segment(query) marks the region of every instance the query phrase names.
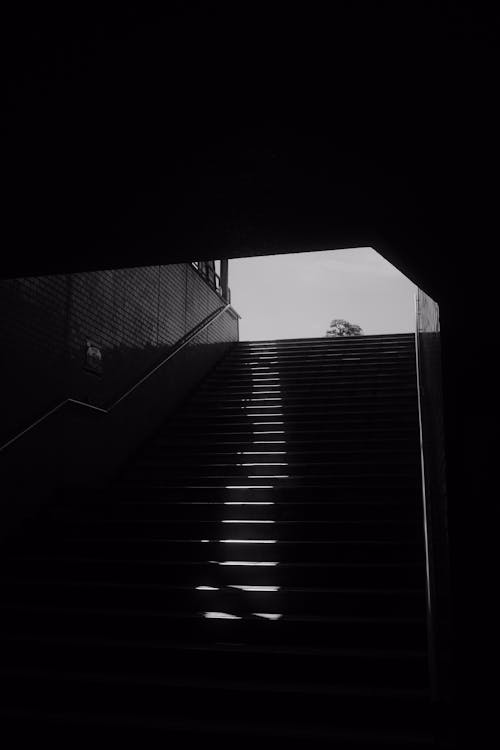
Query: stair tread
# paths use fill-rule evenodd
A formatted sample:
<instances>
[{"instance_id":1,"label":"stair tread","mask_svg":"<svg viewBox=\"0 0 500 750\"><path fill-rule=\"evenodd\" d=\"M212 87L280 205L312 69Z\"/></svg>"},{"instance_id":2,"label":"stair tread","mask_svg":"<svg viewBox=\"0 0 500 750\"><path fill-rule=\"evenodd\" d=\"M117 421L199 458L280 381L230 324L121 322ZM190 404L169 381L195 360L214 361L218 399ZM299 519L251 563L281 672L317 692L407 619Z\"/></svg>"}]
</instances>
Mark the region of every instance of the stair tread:
<instances>
[{"instance_id":1,"label":"stair tread","mask_svg":"<svg viewBox=\"0 0 500 750\"><path fill-rule=\"evenodd\" d=\"M359 540L355 539L347 540L324 540L298 539L296 540L272 540L273 545L296 545L311 544L315 545L356 546L361 545L384 546L392 546L396 545L409 546L421 546L421 541L405 540ZM192 538L181 539L171 538L147 537L121 537L119 541L124 542L133 542L142 543L147 542L153 544L204 544L203 540ZM91 537L80 536L77 541L83 542L108 541L117 541L114 537ZM250 540L252 544L262 544L266 542L261 539ZM208 543L220 543L221 539L208 540ZM238 539L234 539L235 543L243 543L243 541ZM72 537L70 541L76 541Z\"/></svg>"},{"instance_id":2,"label":"stair tread","mask_svg":"<svg viewBox=\"0 0 500 750\"><path fill-rule=\"evenodd\" d=\"M206 520L202 519L190 520L171 519L143 518L120 519L114 518L102 518L97 521L94 520L88 521L81 519L75 519L73 524L77 525L82 524L86 525L90 524L109 525L115 524L120 525L154 524L167 525L177 524L202 525L210 525L219 527L221 523L237 522L239 524L258 524L266 519L224 519ZM362 520L358 519L354 520L309 519L305 518L285 520L270 520L274 528L283 525L325 524L334 525L350 525L355 526L368 524L376 526L389 525L398 525L419 526L418 520L394 520L388 519Z\"/></svg>"},{"instance_id":3,"label":"stair tread","mask_svg":"<svg viewBox=\"0 0 500 750\"><path fill-rule=\"evenodd\" d=\"M155 650L170 650L204 652L239 653L243 652L251 654L313 656L323 657L332 656L355 656L370 659L420 659L426 656L426 649L397 649L393 650L368 648L320 648L276 645L276 646L239 643L200 643L189 641L154 639L134 639L117 641L111 638L97 638L90 636L57 637L48 635L14 634L7 634L2 637L7 641L15 643L39 642L44 644L95 645L104 648L115 648L138 647Z\"/></svg>"},{"instance_id":4,"label":"stair tread","mask_svg":"<svg viewBox=\"0 0 500 750\"><path fill-rule=\"evenodd\" d=\"M392 562L326 562L322 561L314 562L291 562L285 561L279 563L281 568L289 568L293 567L306 568L311 567L328 568L347 567L372 569L373 567L388 568L407 568L424 567L423 563L419 563L410 561ZM13 560L34 561L32 562L48 560L64 563L84 562L100 563L111 562L117 564L126 564L131 563L130 559L114 557L110 558L96 557L81 557L55 556L48 553L44 555L11 556ZM173 566L177 565L190 566L208 565L219 562L210 560L202 561L167 560L169 561L141 558L134 558L133 565Z\"/></svg>"},{"instance_id":5,"label":"stair tread","mask_svg":"<svg viewBox=\"0 0 500 750\"><path fill-rule=\"evenodd\" d=\"M185 678L158 677L154 675L133 675L98 672L91 673L59 672L55 675L50 670L23 670L2 670L5 675L13 674L25 676L43 676L52 679L64 679L70 681L82 680L110 684L117 682L141 685L148 684L153 684L176 687L206 687L211 689L232 690L247 692L258 691L288 693L312 693L332 695L353 695L391 697L399 700L410 697L428 698L428 690L415 688L401 688L393 689L384 687L341 685L326 685L319 683L270 682L266 680L256 684L250 681L220 680L212 677Z\"/></svg>"},{"instance_id":6,"label":"stair tread","mask_svg":"<svg viewBox=\"0 0 500 750\"><path fill-rule=\"evenodd\" d=\"M10 603L0 602L0 611L42 612L42 611L77 614L89 614L121 616L132 616L144 618L162 618L166 620L178 619L205 620L203 613L197 613L181 611L172 611L136 609L92 607L77 607L49 606L42 604ZM301 623L338 623L387 624L422 623L426 620L424 616L393 616L389 617L361 616L341 616L293 614L284 613L279 620L273 622L274 628L286 622ZM248 620L253 616L244 614L237 618L243 620ZM262 624L263 620L259 619L254 621Z\"/></svg>"},{"instance_id":7,"label":"stair tread","mask_svg":"<svg viewBox=\"0 0 500 750\"><path fill-rule=\"evenodd\" d=\"M109 582L98 580L76 581L69 581L62 579L46 579L42 581L35 579L16 577L9 580L5 578L0 579L0 585L5 584L48 586L70 586L78 588L95 587L138 590L171 591L184 591L193 592L197 589L187 585L172 585L156 583L135 583L129 582L125 583ZM424 590L401 588L382 588L378 589L366 588L353 588L349 589L279 586L277 591L261 591L257 593L278 593L282 594L299 593L308 593L316 595L325 594L352 594L361 595L365 594L375 596L411 594L419 597ZM221 584L220 590L233 587L231 585Z\"/></svg>"},{"instance_id":8,"label":"stair tread","mask_svg":"<svg viewBox=\"0 0 500 750\"><path fill-rule=\"evenodd\" d=\"M117 727L122 727L129 733L135 728L140 728L141 732L145 730L173 731L178 730L190 734L201 733L204 739L211 734L236 735L239 742L250 737L257 737L293 740L323 740L339 742L347 741L350 747L355 743L368 741L372 748L374 742L380 743L379 747L393 746L400 747L403 742L405 747L434 747L432 738L427 732L412 728L409 733L403 734L399 731L372 731L357 729L351 731L335 729L329 725L296 723L296 720L283 722L270 722L259 717L258 722L247 723L243 721L207 719L198 717L191 717L187 719L176 717L144 717L121 714L105 713L93 714L88 712L62 711L43 712L32 709L0 709L0 716L43 720L44 725L49 719L59 726L77 724L80 728L98 726L101 732L103 726L110 726L113 730L113 736L116 737Z\"/></svg>"}]
</instances>

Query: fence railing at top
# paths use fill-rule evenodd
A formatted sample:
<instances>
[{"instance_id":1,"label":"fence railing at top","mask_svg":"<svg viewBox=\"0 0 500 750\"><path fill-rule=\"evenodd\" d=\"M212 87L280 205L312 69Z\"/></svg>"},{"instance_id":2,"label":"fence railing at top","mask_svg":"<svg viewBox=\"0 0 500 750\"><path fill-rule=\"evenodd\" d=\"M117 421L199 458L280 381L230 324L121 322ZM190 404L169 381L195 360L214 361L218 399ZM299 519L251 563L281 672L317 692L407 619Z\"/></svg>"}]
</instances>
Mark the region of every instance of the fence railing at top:
<instances>
[{"instance_id":1,"label":"fence railing at top","mask_svg":"<svg viewBox=\"0 0 500 750\"><path fill-rule=\"evenodd\" d=\"M231 295L229 287L225 295L221 277L216 271L213 262L207 261L192 261L191 265L218 295L228 303L231 303Z\"/></svg>"}]
</instances>

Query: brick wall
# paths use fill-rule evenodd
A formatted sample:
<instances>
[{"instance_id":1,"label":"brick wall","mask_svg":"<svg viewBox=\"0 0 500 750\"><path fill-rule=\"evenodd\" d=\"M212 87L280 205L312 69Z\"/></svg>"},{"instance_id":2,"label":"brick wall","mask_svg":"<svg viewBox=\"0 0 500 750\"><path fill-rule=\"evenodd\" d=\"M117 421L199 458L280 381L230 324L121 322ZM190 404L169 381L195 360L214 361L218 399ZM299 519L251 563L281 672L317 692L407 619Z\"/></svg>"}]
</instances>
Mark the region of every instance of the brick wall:
<instances>
[{"instance_id":1,"label":"brick wall","mask_svg":"<svg viewBox=\"0 0 500 750\"><path fill-rule=\"evenodd\" d=\"M0 445L62 400L71 397L101 406L108 405L168 353L169 349L193 327L221 305L222 301L189 263L6 280L0 281L0 340L2 384L0 395ZM87 341L95 343L102 352L102 375L85 370ZM235 333L225 320L219 320L203 336L203 340L233 340Z\"/></svg>"}]
</instances>

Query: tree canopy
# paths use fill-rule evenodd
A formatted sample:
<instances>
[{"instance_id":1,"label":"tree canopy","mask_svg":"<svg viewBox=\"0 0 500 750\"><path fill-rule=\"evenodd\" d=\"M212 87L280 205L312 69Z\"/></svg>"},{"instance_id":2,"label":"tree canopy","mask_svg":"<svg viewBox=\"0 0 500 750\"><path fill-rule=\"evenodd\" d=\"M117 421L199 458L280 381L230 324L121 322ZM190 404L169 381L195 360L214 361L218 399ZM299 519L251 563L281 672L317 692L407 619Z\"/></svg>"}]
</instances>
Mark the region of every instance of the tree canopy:
<instances>
[{"instance_id":1,"label":"tree canopy","mask_svg":"<svg viewBox=\"0 0 500 750\"><path fill-rule=\"evenodd\" d=\"M327 332L326 333L326 337L333 337L356 336L363 335L363 331L360 326L351 323L343 319L333 319Z\"/></svg>"}]
</instances>

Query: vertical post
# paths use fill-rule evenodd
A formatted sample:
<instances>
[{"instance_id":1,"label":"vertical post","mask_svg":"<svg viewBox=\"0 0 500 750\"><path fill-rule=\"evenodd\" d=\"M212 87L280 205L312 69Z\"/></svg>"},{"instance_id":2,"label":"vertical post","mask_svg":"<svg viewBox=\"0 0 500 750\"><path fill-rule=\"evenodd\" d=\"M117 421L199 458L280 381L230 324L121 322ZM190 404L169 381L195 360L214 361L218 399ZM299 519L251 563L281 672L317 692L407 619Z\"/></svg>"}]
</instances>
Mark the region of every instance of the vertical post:
<instances>
[{"instance_id":1,"label":"vertical post","mask_svg":"<svg viewBox=\"0 0 500 750\"><path fill-rule=\"evenodd\" d=\"M221 262L220 270L221 268L221 283L222 295L225 300L229 302L228 277L228 259L221 259L220 264Z\"/></svg>"}]
</instances>

